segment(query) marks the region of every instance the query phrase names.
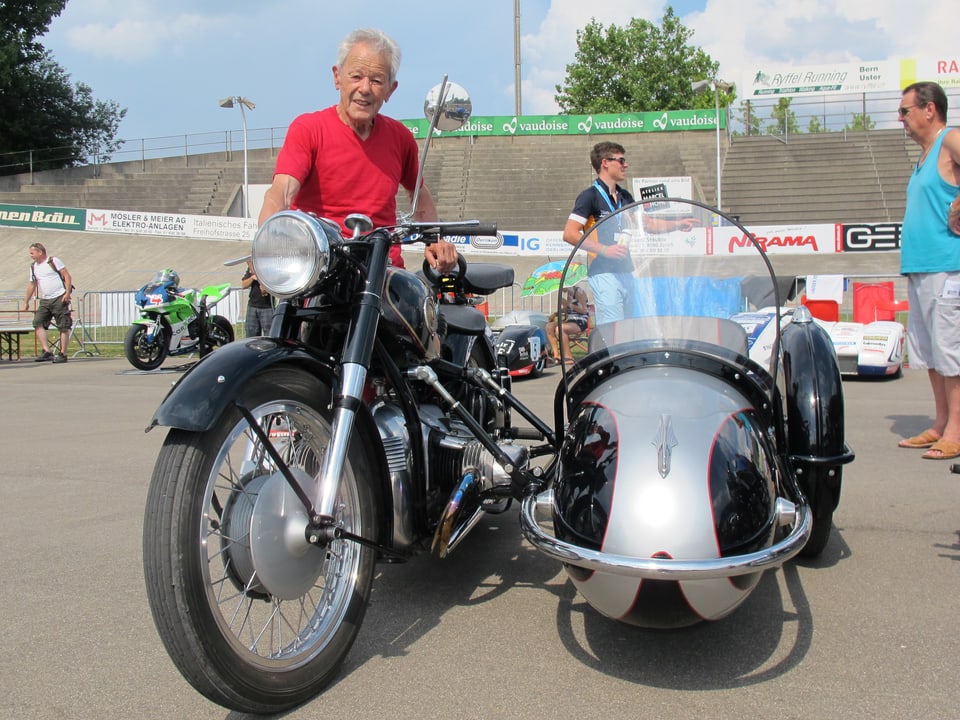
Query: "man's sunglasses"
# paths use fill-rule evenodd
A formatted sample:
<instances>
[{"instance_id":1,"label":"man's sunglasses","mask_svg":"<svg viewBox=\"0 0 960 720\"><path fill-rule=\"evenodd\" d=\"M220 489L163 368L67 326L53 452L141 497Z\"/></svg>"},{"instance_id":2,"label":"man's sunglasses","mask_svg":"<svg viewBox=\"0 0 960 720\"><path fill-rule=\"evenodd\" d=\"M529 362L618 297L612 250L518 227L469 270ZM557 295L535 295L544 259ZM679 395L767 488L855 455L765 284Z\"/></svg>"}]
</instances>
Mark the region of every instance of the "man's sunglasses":
<instances>
[{"instance_id":1,"label":"man's sunglasses","mask_svg":"<svg viewBox=\"0 0 960 720\"><path fill-rule=\"evenodd\" d=\"M898 107L898 113L901 118L906 117L912 109L925 107L925 105L921 105L914 104L914 105L904 106Z\"/></svg>"},{"instance_id":2,"label":"man's sunglasses","mask_svg":"<svg viewBox=\"0 0 960 720\"><path fill-rule=\"evenodd\" d=\"M607 157L603 159L610 161L614 161L620 163L622 166L627 164L627 161L625 157Z\"/></svg>"}]
</instances>

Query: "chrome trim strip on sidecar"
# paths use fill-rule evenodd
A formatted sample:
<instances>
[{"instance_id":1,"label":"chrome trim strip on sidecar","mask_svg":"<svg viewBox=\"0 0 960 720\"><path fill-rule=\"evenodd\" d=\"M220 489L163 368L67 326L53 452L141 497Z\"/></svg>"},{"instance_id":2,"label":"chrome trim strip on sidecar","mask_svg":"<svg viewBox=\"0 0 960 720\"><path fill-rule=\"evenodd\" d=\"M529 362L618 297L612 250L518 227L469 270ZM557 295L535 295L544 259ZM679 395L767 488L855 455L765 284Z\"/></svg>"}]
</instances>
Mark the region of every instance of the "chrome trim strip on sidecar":
<instances>
[{"instance_id":1,"label":"chrome trim strip on sidecar","mask_svg":"<svg viewBox=\"0 0 960 720\"><path fill-rule=\"evenodd\" d=\"M565 542L546 532L536 520L537 507L553 508L553 490L546 490L539 494L526 497L521 505L520 522L523 534L538 550L556 560L590 570L643 579L679 580L721 578L758 572L779 566L799 553L807 542L812 528L812 517L808 504L795 506L796 519L789 535L780 542L757 552L721 558L698 560L685 560L654 558L640 558L610 554L592 550Z\"/></svg>"}]
</instances>

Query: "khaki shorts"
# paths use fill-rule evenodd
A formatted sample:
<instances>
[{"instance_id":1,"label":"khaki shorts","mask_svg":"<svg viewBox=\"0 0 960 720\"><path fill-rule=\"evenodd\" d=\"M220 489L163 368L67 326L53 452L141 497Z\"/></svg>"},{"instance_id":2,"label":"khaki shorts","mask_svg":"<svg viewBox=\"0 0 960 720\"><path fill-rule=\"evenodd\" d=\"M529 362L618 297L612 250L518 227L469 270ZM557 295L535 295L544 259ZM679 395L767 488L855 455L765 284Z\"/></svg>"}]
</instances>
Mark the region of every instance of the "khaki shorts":
<instances>
[{"instance_id":1,"label":"khaki shorts","mask_svg":"<svg viewBox=\"0 0 960 720\"><path fill-rule=\"evenodd\" d=\"M62 331L69 330L72 326L71 308L69 303L64 303L61 296L53 299L41 299L33 320L33 326L35 329L41 327L48 329L52 320L55 320L57 328Z\"/></svg>"},{"instance_id":2,"label":"khaki shorts","mask_svg":"<svg viewBox=\"0 0 960 720\"><path fill-rule=\"evenodd\" d=\"M907 327L907 345L910 367L918 369L932 369L946 377L960 376L960 297L949 292L950 287L960 286L960 271L937 273L916 273L908 275L908 298L910 306ZM949 290L944 297L945 285Z\"/></svg>"}]
</instances>

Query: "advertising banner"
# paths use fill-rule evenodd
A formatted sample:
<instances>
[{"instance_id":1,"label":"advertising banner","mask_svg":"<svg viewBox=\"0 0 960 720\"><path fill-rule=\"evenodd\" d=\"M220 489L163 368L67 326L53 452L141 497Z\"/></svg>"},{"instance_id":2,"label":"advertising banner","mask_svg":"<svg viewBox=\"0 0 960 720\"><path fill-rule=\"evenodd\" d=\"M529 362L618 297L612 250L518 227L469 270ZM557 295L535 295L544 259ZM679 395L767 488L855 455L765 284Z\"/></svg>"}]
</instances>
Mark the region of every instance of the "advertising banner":
<instances>
[{"instance_id":1,"label":"advertising banner","mask_svg":"<svg viewBox=\"0 0 960 720\"><path fill-rule=\"evenodd\" d=\"M192 237L197 238L227 240L252 240L257 228L257 220L222 216L193 215L97 209L86 210L85 226L88 231L187 238Z\"/></svg>"},{"instance_id":2,"label":"advertising banner","mask_svg":"<svg viewBox=\"0 0 960 720\"><path fill-rule=\"evenodd\" d=\"M444 132L435 131L435 136L453 137L460 136L520 136L543 135L589 135L648 132L668 132L690 130L716 130L717 115L714 109L611 114L577 115L498 116L473 116L460 130ZM425 119L401 120L417 138L425 137L430 123ZM720 113L721 130L726 126L725 113Z\"/></svg>"},{"instance_id":3,"label":"advertising banner","mask_svg":"<svg viewBox=\"0 0 960 720\"><path fill-rule=\"evenodd\" d=\"M894 60L866 63L840 63L833 65L786 65L760 68L749 77L744 78L742 95L744 99L759 98L769 96L797 96L815 94L843 94L890 91L899 89L900 75L898 64Z\"/></svg>"},{"instance_id":4,"label":"advertising banner","mask_svg":"<svg viewBox=\"0 0 960 720\"><path fill-rule=\"evenodd\" d=\"M801 225L781 225L749 226L748 229L755 237L760 246L770 255L793 254L829 254L843 251L836 224L803 224ZM727 254L734 255L751 245L750 240L738 228L730 226L712 228L714 238L713 251L716 255Z\"/></svg>"},{"instance_id":5,"label":"advertising banner","mask_svg":"<svg viewBox=\"0 0 960 720\"><path fill-rule=\"evenodd\" d=\"M0 225L18 227L32 227L62 230L84 230L85 211L80 209L24 205L0 204Z\"/></svg>"},{"instance_id":6,"label":"advertising banner","mask_svg":"<svg viewBox=\"0 0 960 720\"><path fill-rule=\"evenodd\" d=\"M900 77L900 85L898 89L917 81L931 81L936 82L946 89L960 87L960 53L954 55L937 58L918 58L904 59L899 61Z\"/></svg>"},{"instance_id":7,"label":"advertising banner","mask_svg":"<svg viewBox=\"0 0 960 720\"><path fill-rule=\"evenodd\" d=\"M784 96L855 94L882 92L897 92L913 82L922 81L936 82L946 89L960 87L960 54L938 57L902 58L880 61L839 63L831 65L794 65L788 64L758 68L742 78L739 95L744 99Z\"/></svg>"}]
</instances>

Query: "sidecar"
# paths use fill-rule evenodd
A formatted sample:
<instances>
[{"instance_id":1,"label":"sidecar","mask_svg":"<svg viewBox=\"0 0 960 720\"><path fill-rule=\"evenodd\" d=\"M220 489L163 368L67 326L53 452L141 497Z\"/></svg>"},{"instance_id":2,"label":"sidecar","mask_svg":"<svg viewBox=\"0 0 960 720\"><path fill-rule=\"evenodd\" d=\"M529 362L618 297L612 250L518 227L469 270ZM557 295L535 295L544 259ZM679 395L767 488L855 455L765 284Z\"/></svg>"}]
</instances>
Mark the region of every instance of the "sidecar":
<instances>
[{"instance_id":1,"label":"sidecar","mask_svg":"<svg viewBox=\"0 0 960 720\"><path fill-rule=\"evenodd\" d=\"M494 342L498 356L503 356L510 375L516 378L526 377L535 378L542 374L547 364L548 344L546 334L547 314L533 311L512 311L492 323L491 328L494 334Z\"/></svg>"},{"instance_id":2,"label":"sidecar","mask_svg":"<svg viewBox=\"0 0 960 720\"><path fill-rule=\"evenodd\" d=\"M564 373L555 400L557 433L562 438L555 479L549 487L524 499L520 516L524 534L540 551L562 562L576 588L598 612L618 620L643 627L670 628L721 618L735 610L756 587L764 570L777 567L797 555L817 556L826 546L840 494L842 466L855 457L844 440L842 387L836 356L828 333L801 307L788 321L781 315L778 282L763 251L744 227L742 245L723 249L714 245L712 228L737 221L691 200L660 199L628 206L595 225L583 238L629 246L629 257L615 271L629 291L623 319L598 326L590 336L589 354ZM737 317L758 310L759 298L775 300L768 335L758 342Z\"/></svg>"}]
</instances>

